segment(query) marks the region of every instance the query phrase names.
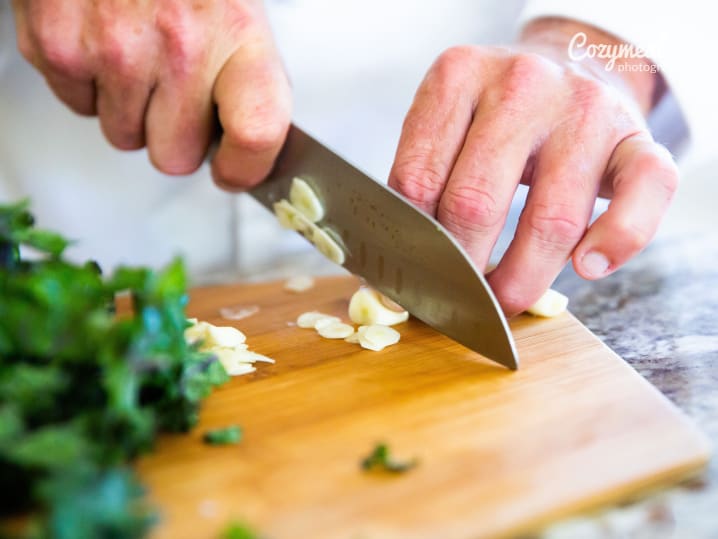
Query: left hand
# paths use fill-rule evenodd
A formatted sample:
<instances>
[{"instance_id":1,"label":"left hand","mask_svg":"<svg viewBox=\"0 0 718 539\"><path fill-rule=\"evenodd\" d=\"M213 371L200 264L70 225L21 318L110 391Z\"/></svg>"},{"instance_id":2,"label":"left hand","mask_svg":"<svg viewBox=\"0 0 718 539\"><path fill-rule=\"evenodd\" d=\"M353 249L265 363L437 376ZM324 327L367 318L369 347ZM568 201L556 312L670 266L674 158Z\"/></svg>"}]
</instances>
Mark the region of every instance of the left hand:
<instances>
[{"instance_id":1,"label":"left hand","mask_svg":"<svg viewBox=\"0 0 718 539\"><path fill-rule=\"evenodd\" d=\"M437 217L460 241L479 268L484 270L504 223L519 181L531 186L512 244L488 280L507 315L519 313L534 303L551 284L570 257L580 276L593 280L610 274L645 247L655 232L677 186L678 174L669 151L653 141L642 115L651 109L660 76L645 71L623 76L607 71L600 62L577 64L569 59L566 46L571 35L580 30L599 43L616 38L572 21L547 20L531 26L516 49L470 46L453 48L442 54L425 76L406 119L388 183L422 209ZM613 197L607 211L589 226L596 196Z\"/></svg>"}]
</instances>

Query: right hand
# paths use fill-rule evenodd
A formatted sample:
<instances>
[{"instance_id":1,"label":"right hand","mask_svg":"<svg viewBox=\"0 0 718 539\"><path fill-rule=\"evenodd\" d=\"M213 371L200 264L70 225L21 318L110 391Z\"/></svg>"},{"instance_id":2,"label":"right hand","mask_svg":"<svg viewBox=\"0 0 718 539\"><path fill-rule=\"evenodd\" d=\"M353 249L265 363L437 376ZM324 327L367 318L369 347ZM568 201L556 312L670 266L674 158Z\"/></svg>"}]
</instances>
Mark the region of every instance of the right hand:
<instances>
[{"instance_id":1,"label":"right hand","mask_svg":"<svg viewBox=\"0 0 718 539\"><path fill-rule=\"evenodd\" d=\"M223 134L212 164L213 177L220 186L243 189L255 185L267 175L283 143L291 118L291 91L260 0L13 0L19 50L44 76L55 94L78 114L99 116L101 128L108 140L119 149L130 150L147 146L150 160L158 170L170 174L188 174L200 167L216 129L215 105Z\"/></svg>"}]
</instances>

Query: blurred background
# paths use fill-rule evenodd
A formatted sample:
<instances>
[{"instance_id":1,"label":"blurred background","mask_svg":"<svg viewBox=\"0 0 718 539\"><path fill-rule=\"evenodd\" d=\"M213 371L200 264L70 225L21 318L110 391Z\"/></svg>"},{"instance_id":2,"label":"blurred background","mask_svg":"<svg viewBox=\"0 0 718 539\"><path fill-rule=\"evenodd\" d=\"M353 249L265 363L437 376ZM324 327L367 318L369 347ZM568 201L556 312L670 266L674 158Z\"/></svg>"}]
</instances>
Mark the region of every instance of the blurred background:
<instances>
[{"instance_id":1,"label":"blurred background","mask_svg":"<svg viewBox=\"0 0 718 539\"><path fill-rule=\"evenodd\" d=\"M0 3L0 199L7 201L30 195L41 226L59 229L79 242L68 253L76 259L96 258L108 269L120 263L162 265L176 253L184 254L198 282L234 279L269 279L297 272L325 273L337 271L294 234L279 229L272 216L246 195L228 195L211 184L206 166L190 177L170 178L151 169L144 151L125 153L114 150L104 141L96 120L76 116L54 98L42 79L17 53L9 2ZM294 89L295 122L381 182L387 179L405 113L424 74L437 55L454 44L505 44L513 42L524 2L520 0L395 0L391 1L267 0L270 19ZM678 201L661 232L683 234L702 213L712 217L717 144L703 136L703 145L681 155L684 183ZM704 47L680 63L680 75L692 77L691 84L716 88L713 68L705 64ZM521 187L508 224L495 253L497 258L510 239L525 191ZM694 28L673 33L666 29L667 44L675 40L675 48L690 49L681 39L699 32ZM663 115L661 132L683 133L676 125L682 116L674 112ZM673 24L677 22L646 15L643 20L628 21L637 25ZM602 4L604 10L616 8L629 19L637 13L615 1ZM716 125L714 106L706 102L704 124ZM698 2L684 2L680 9L698 9ZM681 214L681 198L690 214Z\"/></svg>"}]
</instances>

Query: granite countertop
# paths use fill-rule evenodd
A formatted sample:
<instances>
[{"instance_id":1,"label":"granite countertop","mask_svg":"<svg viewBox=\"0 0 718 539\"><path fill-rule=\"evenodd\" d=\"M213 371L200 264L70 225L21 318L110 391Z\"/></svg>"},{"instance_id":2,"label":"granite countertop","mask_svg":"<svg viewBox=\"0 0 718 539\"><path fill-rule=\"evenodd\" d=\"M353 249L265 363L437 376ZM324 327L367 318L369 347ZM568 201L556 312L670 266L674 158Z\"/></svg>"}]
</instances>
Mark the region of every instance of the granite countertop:
<instances>
[{"instance_id":1,"label":"granite countertop","mask_svg":"<svg viewBox=\"0 0 718 539\"><path fill-rule=\"evenodd\" d=\"M715 453L718 448L718 222L714 205L718 189L713 167L706 167L690 176L696 179L680 193L658 237L649 248L614 275L594 283L581 280L570 269L560 276L555 285L571 297L570 309L586 326L686 413L708 437ZM540 537L548 539L639 539L718 539L718 458L714 457L704 473L673 489L668 489L634 503L554 525Z\"/></svg>"}]
</instances>

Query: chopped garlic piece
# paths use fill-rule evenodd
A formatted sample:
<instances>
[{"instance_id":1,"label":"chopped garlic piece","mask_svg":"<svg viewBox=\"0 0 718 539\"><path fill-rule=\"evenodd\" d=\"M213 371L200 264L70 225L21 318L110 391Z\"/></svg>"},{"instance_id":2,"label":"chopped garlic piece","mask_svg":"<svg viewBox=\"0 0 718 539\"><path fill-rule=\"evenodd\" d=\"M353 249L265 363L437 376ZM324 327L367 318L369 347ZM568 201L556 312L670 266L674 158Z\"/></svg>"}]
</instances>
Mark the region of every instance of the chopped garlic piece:
<instances>
[{"instance_id":1,"label":"chopped garlic piece","mask_svg":"<svg viewBox=\"0 0 718 539\"><path fill-rule=\"evenodd\" d=\"M206 346L227 347L233 347L242 344L246 341L246 337L241 331L234 327L230 326L216 326L209 324L207 324Z\"/></svg>"},{"instance_id":2,"label":"chopped garlic piece","mask_svg":"<svg viewBox=\"0 0 718 539\"><path fill-rule=\"evenodd\" d=\"M363 331L359 333L359 344L364 348L375 351L379 351L386 347L397 343L400 339L400 334L392 328L382 325L375 324L366 327Z\"/></svg>"},{"instance_id":3,"label":"chopped garlic piece","mask_svg":"<svg viewBox=\"0 0 718 539\"><path fill-rule=\"evenodd\" d=\"M289 199L292 205L310 220L315 223L321 220L324 216L324 210L323 205L310 185L305 181L299 178L293 178L289 195Z\"/></svg>"},{"instance_id":4,"label":"chopped garlic piece","mask_svg":"<svg viewBox=\"0 0 718 539\"><path fill-rule=\"evenodd\" d=\"M378 291L365 287L361 287L352 297L349 304L348 313L350 318L354 323L366 325L378 324L388 326L404 322L408 319L408 312L402 309L397 311L397 305L381 295Z\"/></svg>"},{"instance_id":5,"label":"chopped garlic piece","mask_svg":"<svg viewBox=\"0 0 718 539\"><path fill-rule=\"evenodd\" d=\"M284 228L294 230L294 222L293 217L298 211L285 199L283 199L273 204L273 209L276 217L280 225Z\"/></svg>"},{"instance_id":6,"label":"chopped garlic piece","mask_svg":"<svg viewBox=\"0 0 718 539\"><path fill-rule=\"evenodd\" d=\"M344 339L345 341L346 342L354 344L358 344L359 342L359 332L355 332L350 335Z\"/></svg>"},{"instance_id":7,"label":"chopped garlic piece","mask_svg":"<svg viewBox=\"0 0 718 539\"><path fill-rule=\"evenodd\" d=\"M568 297L552 289L548 289L535 304L528 308L526 312L536 316L547 317L553 317L562 313L566 310L568 303Z\"/></svg>"},{"instance_id":8,"label":"chopped garlic piece","mask_svg":"<svg viewBox=\"0 0 718 539\"><path fill-rule=\"evenodd\" d=\"M325 324L317 328L317 331L320 336L330 339L344 339L354 334L354 329L351 325L340 322L334 322L332 323Z\"/></svg>"},{"instance_id":9,"label":"chopped garlic piece","mask_svg":"<svg viewBox=\"0 0 718 539\"><path fill-rule=\"evenodd\" d=\"M229 366L230 367L225 366L225 370L229 376L239 376L244 374L248 374L256 371L256 368L252 364L248 363L236 363Z\"/></svg>"},{"instance_id":10,"label":"chopped garlic piece","mask_svg":"<svg viewBox=\"0 0 718 539\"><path fill-rule=\"evenodd\" d=\"M314 325L314 329L319 330L326 326L337 323L341 323L341 321L338 317L332 316L326 316L315 321Z\"/></svg>"},{"instance_id":11,"label":"chopped garlic piece","mask_svg":"<svg viewBox=\"0 0 718 539\"><path fill-rule=\"evenodd\" d=\"M310 289L313 287L315 282L313 277L304 275L299 275L289 278L284 284L284 289L293 292L300 293Z\"/></svg>"},{"instance_id":12,"label":"chopped garlic piece","mask_svg":"<svg viewBox=\"0 0 718 539\"><path fill-rule=\"evenodd\" d=\"M256 362L275 363L273 359L261 354L248 350L240 350L237 354L238 360L242 362L252 363Z\"/></svg>"},{"instance_id":13,"label":"chopped garlic piece","mask_svg":"<svg viewBox=\"0 0 718 539\"><path fill-rule=\"evenodd\" d=\"M315 328L315 324L322 319L329 318L336 319L336 317L323 313L316 311L309 311L299 315L296 322L299 327L304 328Z\"/></svg>"},{"instance_id":14,"label":"chopped garlic piece","mask_svg":"<svg viewBox=\"0 0 718 539\"><path fill-rule=\"evenodd\" d=\"M332 237L326 230L315 226L311 240L317 249L326 257L330 260L340 265L343 265L346 259L345 254L341 246Z\"/></svg>"},{"instance_id":15,"label":"chopped garlic piece","mask_svg":"<svg viewBox=\"0 0 718 539\"><path fill-rule=\"evenodd\" d=\"M196 343L200 341L204 341L207 337L207 331L209 324L205 322L196 322L191 326L184 330L184 337L186 342L191 345Z\"/></svg>"},{"instance_id":16,"label":"chopped garlic piece","mask_svg":"<svg viewBox=\"0 0 718 539\"><path fill-rule=\"evenodd\" d=\"M252 305L248 306L240 306L224 307L220 308L219 312L222 317L226 319L233 320L240 320L246 318L255 314L260 311L260 307L256 305Z\"/></svg>"}]
</instances>

